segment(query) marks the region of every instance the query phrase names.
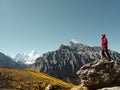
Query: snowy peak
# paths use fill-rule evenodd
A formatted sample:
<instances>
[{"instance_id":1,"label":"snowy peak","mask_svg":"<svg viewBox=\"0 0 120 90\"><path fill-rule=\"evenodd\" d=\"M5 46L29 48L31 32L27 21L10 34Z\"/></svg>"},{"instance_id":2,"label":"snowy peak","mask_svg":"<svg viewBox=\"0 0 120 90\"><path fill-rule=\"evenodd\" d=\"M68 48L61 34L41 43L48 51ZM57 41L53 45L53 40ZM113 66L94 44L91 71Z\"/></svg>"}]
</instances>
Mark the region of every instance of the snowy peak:
<instances>
[{"instance_id":1,"label":"snowy peak","mask_svg":"<svg viewBox=\"0 0 120 90\"><path fill-rule=\"evenodd\" d=\"M26 53L20 54L20 53L15 56L15 61L18 62L18 61L21 62L25 64L31 64L35 63L35 60L39 57L40 57L39 53L37 51L33 50L29 53L27 55Z\"/></svg>"},{"instance_id":2,"label":"snowy peak","mask_svg":"<svg viewBox=\"0 0 120 90\"><path fill-rule=\"evenodd\" d=\"M90 47L91 46L86 45L74 40L75 39L73 39L69 41L69 47L70 47L75 50L77 49L78 50Z\"/></svg>"},{"instance_id":3,"label":"snowy peak","mask_svg":"<svg viewBox=\"0 0 120 90\"><path fill-rule=\"evenodd\" d=\"M40 57L40 56L37 51L33 50L27 55L32 59L35 59L39 57Z\"/></svg>"},{"instance_id":4,"label":"snowy peak","mask_svg":"<svg viewBox=\"0 0 120 90\"><path fill-rule=\"evenodd\" d=\"M80 42L73 39L72 39L68 42L70 43L74 43L75 44L80 43Z\"/></svg>"}]
</instances>

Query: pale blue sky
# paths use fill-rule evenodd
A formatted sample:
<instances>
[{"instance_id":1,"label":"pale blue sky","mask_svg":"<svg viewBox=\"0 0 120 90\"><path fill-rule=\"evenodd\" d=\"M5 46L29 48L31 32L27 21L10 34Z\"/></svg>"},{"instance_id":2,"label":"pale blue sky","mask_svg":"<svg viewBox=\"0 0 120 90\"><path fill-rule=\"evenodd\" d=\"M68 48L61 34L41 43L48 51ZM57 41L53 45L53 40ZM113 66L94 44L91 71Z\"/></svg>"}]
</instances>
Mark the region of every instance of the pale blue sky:
<instances>
[{"instance_id":1,"label":"pale blue sky","mask_svg":"<svg viewBox=\"0 0 120 90\"><path fill-rule=\"evenodd\" d=\"M73 39L85 44L92 46L100 46L101 37L101 33L106 33L107 37L109 41L109 49L114 50L120 52L120 44L119 40L120 32L120 0L0 0L0 52L2 52L6 54L11 56L15 56L17 53L21 53L25 52L26 53L32 50L33 49L37 50L40 54L44 53L48 51L53 51L57 49L58 49L61 44L68 44L69 40Z\"/></svg>"}]
</instances>

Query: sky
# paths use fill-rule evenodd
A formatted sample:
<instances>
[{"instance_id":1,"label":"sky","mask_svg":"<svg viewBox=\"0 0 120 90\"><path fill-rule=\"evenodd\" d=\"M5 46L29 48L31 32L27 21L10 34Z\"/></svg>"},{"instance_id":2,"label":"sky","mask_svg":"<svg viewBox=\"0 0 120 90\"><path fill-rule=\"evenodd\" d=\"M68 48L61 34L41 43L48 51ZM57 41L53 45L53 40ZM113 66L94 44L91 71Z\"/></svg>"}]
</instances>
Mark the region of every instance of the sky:
<instances>
[{"instance_id":1,"label":"sky","mask_svg":"<svg viewBox=\"0 0 120 90\"><path fill-rule=\"evenodd\" d=\"M68 45L69 40L73 39L81 43L91 46L100 46L101 40L101 34L104 33L106 34L109 44L109 49L113 50L114 51L120 52L120 44L119 40L120 32L120 0L0 0L0 52L13 57L17 54L20 53L27 53L34 49L42 55L44 53L51 51L57 50L60 46L62 44Z\"/></svg>"}]
</instances>

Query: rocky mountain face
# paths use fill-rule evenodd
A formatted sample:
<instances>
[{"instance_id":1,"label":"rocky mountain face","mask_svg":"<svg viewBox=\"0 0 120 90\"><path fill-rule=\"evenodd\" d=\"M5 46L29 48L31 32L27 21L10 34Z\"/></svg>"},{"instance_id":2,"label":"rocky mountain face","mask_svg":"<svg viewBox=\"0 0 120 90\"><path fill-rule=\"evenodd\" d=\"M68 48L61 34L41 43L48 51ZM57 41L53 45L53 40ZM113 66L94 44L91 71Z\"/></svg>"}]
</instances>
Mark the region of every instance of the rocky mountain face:
<instances>
[{"instance_id":1,"label":"rocky mountain face","mask_svg":"<svg viewBox=\"0 0 120 90\"><path fill-rule=\"evenodd\" d=\"M40 57L40 55L34 50L33 49L30 53L26 54L25 53L21 54L20 53L15 56L14 60L17 62L21 62L28 65L28 64L32 64L35 63L36 58Z\"/></svg>"},{"instance_id":2,"label":"rocky mountain face","mask_svg":"<svg viewBox=\"0 0 120 90\"><path fill-rule=\"evenodd\" d=\"M67 81L70 81L70 79L78 79L77 75L76 74L76 73L80 68L82 66L85 64L86 64L97 59L100 59L101 57L101 48L99 47L92 47L78 43L76 43L72 41L71 42L70 40L69 45L61 45L59 49L55 51L49 52L42 55L44 56L42 56L37 59L36 60L32 67L34 69L38 71L43 72L45 73L61 79L63 79ZM112 59L116 60L120 60L120 54L116 52L109 50L111 51L109 51L112 58Z\"/></svg>"},{"instance_id":3,"label":"rocky mountain face","mask_svg":"<svg viewBox=\"0 0 120 90\"><path fill-rule=\"evenodd\" d=\"M17 68L26 68L26 65L22 64L23 63L16 62L11 58L10 57L5 55L6 54L0 53L0 66L8 67Z\"/></svg>"},{"instance_id":4,"label":"rocky mountain face","mask_svg":"<svg viewBox=\"0 0 120 90\"><path fill-rule=\"evenodd\" d=\"M101 88L111 86L120 85L120 61L110 60L112 61L110 61L106 59L99 59L101 60L97 60L87 64L81 67L80 70L78 70L77 74L79 75L80 83L87 87L91 90L95 90ZM112 90L114 89L109 89L111 90ZM107 90L108 90L108 89L104 89Z\"/></svg>"}]
</instances>

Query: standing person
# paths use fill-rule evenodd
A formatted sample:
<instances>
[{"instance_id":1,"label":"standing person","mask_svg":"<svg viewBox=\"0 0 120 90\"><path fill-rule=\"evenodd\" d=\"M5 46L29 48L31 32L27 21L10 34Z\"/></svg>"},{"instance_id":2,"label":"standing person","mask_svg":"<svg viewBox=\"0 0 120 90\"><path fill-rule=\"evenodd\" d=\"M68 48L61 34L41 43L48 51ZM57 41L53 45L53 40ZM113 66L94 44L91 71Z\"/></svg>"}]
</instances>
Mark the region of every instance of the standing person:
<instances>
[{"instance_id":1,"label":"standing person","mask_svg":"<svg viewBox=\"0 0 120 90\"><path fill-rule=\"evenodd\" d=\"M110 55L108 51L108 41L105 34L101 34L102 38L101 41L102 53L102 58L108 58L106 59L110 60Z\"/></svg>"}]
</instances>

